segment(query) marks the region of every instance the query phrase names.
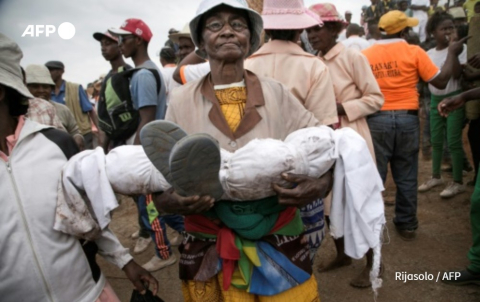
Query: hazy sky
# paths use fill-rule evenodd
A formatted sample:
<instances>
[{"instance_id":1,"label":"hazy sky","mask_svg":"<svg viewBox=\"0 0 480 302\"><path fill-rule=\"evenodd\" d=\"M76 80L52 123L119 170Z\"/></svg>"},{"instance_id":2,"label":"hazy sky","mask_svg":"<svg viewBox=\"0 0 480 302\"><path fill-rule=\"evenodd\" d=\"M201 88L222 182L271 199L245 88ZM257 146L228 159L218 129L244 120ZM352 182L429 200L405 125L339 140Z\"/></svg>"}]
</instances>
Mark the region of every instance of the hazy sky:
<instances>
[{"instance_id":1,"label":"hazy sky","mask_svg":"<svg viewBox=\"0 0 480 302\"><path fill-rule=\"evenodd\" d=\"M52 0L0 0L0 31L17 42L25 54L21 65L25 67L30 64L42 64L50 60L60 60L66 65L64 79L84 85L97 79L100 74L108 72L110 65L101 55L99 42L93 39L92 34L97 31L102 32L111 27L119 27L126 18L140 18L152 29L153 37L149 46L150 58L159 65L157 54L167 38L169 29L173 27L180 29L195 16L199 0ZM63 40L55 33L47 38L44 34L40 37L22 36L28 25L53 25L57 27L64 22L70 22L75 26L76 30L75 36L69 40ZM351 10L353 14L353 22L359 22L362 5L368 5L370 0L337 0L333 2L342 15L347 10ZM326 0L304 0L306 7ZM126 60L132 65L132 61Z\"/></svg>"}]
</instances>

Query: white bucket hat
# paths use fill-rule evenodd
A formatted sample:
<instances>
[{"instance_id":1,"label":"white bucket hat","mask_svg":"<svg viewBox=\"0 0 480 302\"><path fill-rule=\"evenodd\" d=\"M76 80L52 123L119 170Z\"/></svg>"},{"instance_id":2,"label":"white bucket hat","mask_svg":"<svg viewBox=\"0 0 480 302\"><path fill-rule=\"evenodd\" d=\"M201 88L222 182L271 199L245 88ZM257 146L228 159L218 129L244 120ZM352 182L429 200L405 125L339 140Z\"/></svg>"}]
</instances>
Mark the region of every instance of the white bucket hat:
<instances>
[{"instance_id":1,"label":"white bucket hat","mask_svg":"<svg viewBox=\"0 0 480 302\"><path fill-rule=\"evenodd\" d=\"M303 0L264 0L262 15L265 30L297 30L304 29L319 25L319 22L313 18L308 14L303 2Z\"/></svg>"},{"instance_id":2,"label":"white bucket hat","mask_svg":"<svg viewBox=\"0 0 480 302\"><path fill-rule=\"evenodd\" d=\"M11 88L15 90L24 96L28 98L34 98L26 87L23 82L23 76L21 71L20 62L23 56L22 52L18 45L12 40L0 32L0 84L4 85Z\"/></svg>"},{"instance_id":3,"label":"white bucket hat","mask_svg":"<svg viewBox=\"0 0 480 302\"><path fill-rule=\"evenodd\" d=\"M168 36L174 43L178 44L180 38L187 38L191 39L191 34L189 24L187 23L181 31L171 34Z\"/></svg>"},{"instance_id":4,"label":"white bucket hat","mask_svg":"<svg viewBox=\"0 0 480 302\"><path fill-rule=\"evenodd\" d=\"M32 65L28 65L25 69L26 77L26 83L29 84L38 84L55 85L51 77L51 75L47 67L43 65L30 64Z\"/></svg>"},{"instance_id":5,"label":"white bucket hat","mask_svg":"<svg viewBox=\"0 0 480 302\"><path fill-rule=\"evenodd\" d=\"M255 11L249 8L247 2L244 0L203 0L200 4L197 10L196 15L190 22L189 25L192 39L195 45L199 48L200 42L200 38L198 35L198 29L199 25L201 19L204 14L218 6L223 5L229 6L236 9L242 10L247 12L249 20L251 27L251 45L249 53L246 55L247 57L254 53L258 49L260 45L261 37L260 39L263 28L263 21L261 16ZM205 54L199 54L203 56Z\"/></svg>"}]
</instances>

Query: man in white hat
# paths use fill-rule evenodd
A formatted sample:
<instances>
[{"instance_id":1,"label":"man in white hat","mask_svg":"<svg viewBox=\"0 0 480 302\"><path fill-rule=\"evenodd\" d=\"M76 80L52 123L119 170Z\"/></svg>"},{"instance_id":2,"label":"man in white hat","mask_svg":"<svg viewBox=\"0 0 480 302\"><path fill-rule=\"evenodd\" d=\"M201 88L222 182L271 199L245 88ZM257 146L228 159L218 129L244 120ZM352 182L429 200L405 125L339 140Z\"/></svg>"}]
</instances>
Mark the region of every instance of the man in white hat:
<instances>
[{"instance_id":1,"label":"man in white hat","mask_svg":"<svg viewBox=\"0 0 480 302\"><path fill-rule=\"evenodd\" d=\"M189 24L187 23L182 30L182 31L174 33L169 35L169 39L173 41L174 43L178 45L178 50L177 57L178 55L178 60L181 61L189 54L195 51L195 46L191 38Z\"/></svg>"},{"instance_id":2,"label":"man in white hat","mask_svg":"<svg viewBox=\"0 0 480 302\"><path fill-rule=\"evenodd\" d=\"M50 100L51 92L55 85L55 84L51 78L48 68L43 65L33 65L33 64L26 67L25 71L26 73L26 81L28 89L34 97L49 101L55 108L56 113L65 129L74 139L80 150L84 150L84 139L80 132L75 119L68 107L62 104L54 102Z\"/></svg>"},{"instance_id":3,"label":"man in white hat","mask_svg":"<svg viewBox=\"0 0 480 302\"><path fill-rule=\"evenodd\" d=\"M102 232L99 238L82 245L75 236L54 230L55 215L57 205L58 185L61 175L61 171L67 160L79 151L72 138L65 132L32 121L25 117L28 107L28 99L34 98L23 82L20 61L23 55L17 43L0 33L0 199L2 203L0 214L0 258L2 262L0 269L0 294L2 301L76 301L87 302L96 301L100 296L107 301L118 301L118 298L95 262L96 250L107 260L121 268L139 291L144 294L146 289L143 283L153 285L153 293L157 291L158 283L151 275L136 264L133 259L107 226ZM94 248L93 253L86 249L87 246ZM79 214L79 221L83 221Z\"/></svg>"}]
</instances>

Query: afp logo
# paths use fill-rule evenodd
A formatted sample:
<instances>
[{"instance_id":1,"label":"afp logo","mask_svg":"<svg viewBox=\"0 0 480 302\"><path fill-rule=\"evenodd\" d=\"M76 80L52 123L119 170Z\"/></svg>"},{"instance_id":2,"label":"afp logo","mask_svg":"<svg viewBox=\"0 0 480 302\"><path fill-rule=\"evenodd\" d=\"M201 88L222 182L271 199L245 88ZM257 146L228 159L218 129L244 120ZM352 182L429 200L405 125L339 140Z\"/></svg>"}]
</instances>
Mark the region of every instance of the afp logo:
<instances>
[{"instance_id":1,"label":"afp logo","mask_svg":"<svg viewBox=\"0 0 480 302\"><path fill-rule=\"evenodd\" d=\"M68 40L74 37L76 31L74 25L68 22L64 22L58 26L58 31L54 25L28 25L22 35L22 38L27 37L49 37L57 31L58 35L63 39Z\"/></svg>"}]
</instances>

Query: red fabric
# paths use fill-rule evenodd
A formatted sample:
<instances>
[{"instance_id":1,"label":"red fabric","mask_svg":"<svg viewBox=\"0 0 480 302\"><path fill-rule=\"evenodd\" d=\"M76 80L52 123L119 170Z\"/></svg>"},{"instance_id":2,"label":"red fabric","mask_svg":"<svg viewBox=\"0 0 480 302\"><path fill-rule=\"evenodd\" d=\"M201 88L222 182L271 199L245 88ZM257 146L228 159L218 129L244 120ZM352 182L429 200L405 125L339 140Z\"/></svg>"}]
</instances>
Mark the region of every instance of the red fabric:
<instances>
[{"instance_id":1,"label":"red fabric","mask_svg":"<svg viewBox=\"0 0 480 302\"><path fill-rule=\"evenodd\" d=\"M293 207L290 207L285 210L281 212L276 222L276 223L270 232L270 234L272 234L278 231L289 223L293 220L296 214L297 208Z\"/></svg>"},{"instance_id":2,"label":"red fabric","mask_svg":"<svg viewBox=\"0 0 480 302\"><path fill-rule=\"evenodd\" d=\"M190 215L185 217L185 231L191 233L203 233L217 236L216 249L222 261L223 279L223 289L228 291L235 268L236 263L240 258L241 255L239 250L235 244L235 234L232 230L225 226L219 226L205 216L199 215ZM296 214L297 208L293 207L290 207L280 213L278 218L274 226L270 232L272 234L278 231L292 221Z\"/></svg>"}]
</instances>

